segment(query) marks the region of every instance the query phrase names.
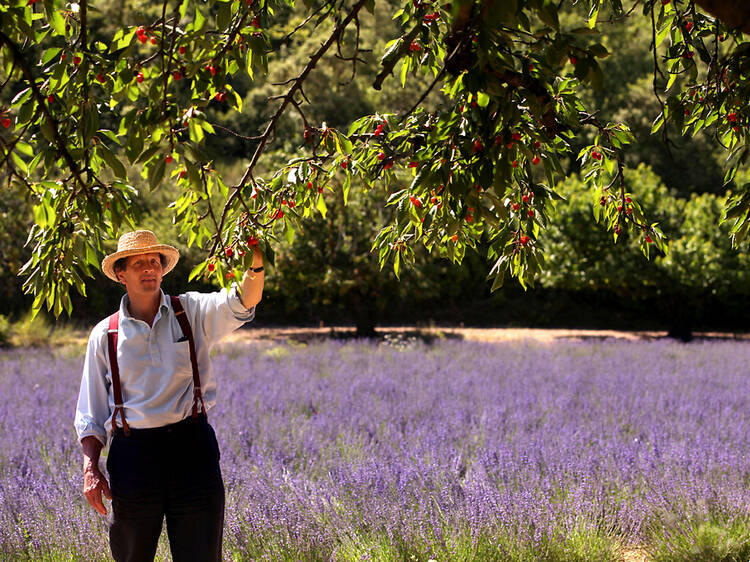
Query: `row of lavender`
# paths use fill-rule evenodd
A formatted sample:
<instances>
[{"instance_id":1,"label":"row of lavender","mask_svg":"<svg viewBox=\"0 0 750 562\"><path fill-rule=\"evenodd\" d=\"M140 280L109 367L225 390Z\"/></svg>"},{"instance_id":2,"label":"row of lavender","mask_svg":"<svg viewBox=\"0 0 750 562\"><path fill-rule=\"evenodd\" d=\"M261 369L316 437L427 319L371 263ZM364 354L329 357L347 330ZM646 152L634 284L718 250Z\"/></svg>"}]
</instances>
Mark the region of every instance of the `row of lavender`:
<instances>
[{"instance_id":1,"label":"row of lavender","mask_svg":"<svg viewBox=\"0 0 750 562\"><path fill-rule=\"evenodd\" d=\"M220 378L220 403L209 415L219 437L228 500L225 539L226 558L279 560L504 559L617 559L619 545L647 545L689 532L688 522L737 520L748 517L750 466L748 371L750 347L741 343L625 343L493 344L447 341L435 345L381 346L370 343L324 343L307 346L253 345L227 348L214 359ZM80 454L71 425L82 359L38 352L7 352L0 356L0 559L107 559L106 522L86 506L81 494Z\"/></svg>"}]
</instances>

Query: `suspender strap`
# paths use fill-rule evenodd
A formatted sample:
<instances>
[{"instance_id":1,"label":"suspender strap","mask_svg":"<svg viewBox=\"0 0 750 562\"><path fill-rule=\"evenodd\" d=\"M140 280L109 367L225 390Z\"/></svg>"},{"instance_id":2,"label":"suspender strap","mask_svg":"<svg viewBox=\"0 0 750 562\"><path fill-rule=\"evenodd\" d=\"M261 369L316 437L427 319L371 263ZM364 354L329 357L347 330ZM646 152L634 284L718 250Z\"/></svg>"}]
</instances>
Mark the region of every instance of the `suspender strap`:
<instances>
[{"instance_id":1,"label":"suspender strap","mask_svg":"<svg viewBox=\"0 0 750 562\"><path fill-rule=\"evenodd\" d=\"M130 435L130 430L125 418L122 394L117 357L117 347L119 316L119 311L109 316L108 343L108 347L110 367L112 379L115 407L112 417L112 432L116 431L115 419L119 411L123 428L125 435Z\"/></svg>"},{"instance_id":2,"label":"suspender strap","mask_svg":"<svg viewBox=\"0 0 750 562\"><path fill-rule=\"evenodd\" d=\"M198 404L200 403L203 415L207 413L202 396L194 339L191 327L178 296L170 296L172 306L184 336L188 339L194 386L194 396L192 412L193 419L198 416Z\"/></svg>"}]
</instances>

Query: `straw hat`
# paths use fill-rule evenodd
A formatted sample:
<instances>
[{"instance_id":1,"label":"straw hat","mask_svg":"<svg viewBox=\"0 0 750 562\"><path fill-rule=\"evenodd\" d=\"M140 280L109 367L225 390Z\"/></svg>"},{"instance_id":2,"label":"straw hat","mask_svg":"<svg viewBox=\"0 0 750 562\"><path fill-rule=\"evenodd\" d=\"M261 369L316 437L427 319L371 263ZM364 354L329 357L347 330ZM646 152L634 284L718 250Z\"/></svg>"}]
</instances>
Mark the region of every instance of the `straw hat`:
<instances>
[{"instance_id":1,"label":"straw hat","mask_svg":"<svg viewBox=\"0 0 750 562\"><path fill-rule=\"evenodd\" d=\"M163 274L166 274L174 268L178 261L179 257L179 251L172 246L158 243L155 235L150 230L138 230L121 235L116 252L105 257L102 262L102 270L106 276L115 281L119 281L114 271L114 265L118 259L130 256L151 253L159 253L165 257L167 262L163 269Z\"/></svg>"}]
</instances>

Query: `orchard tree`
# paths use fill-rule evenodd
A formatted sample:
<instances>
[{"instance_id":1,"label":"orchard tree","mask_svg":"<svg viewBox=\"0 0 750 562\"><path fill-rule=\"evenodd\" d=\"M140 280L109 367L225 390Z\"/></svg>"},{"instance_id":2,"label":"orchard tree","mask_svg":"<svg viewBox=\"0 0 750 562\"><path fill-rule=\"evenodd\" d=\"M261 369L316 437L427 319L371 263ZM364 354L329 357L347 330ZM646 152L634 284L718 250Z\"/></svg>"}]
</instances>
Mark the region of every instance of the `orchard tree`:
<instances>
[{"instance_id":1,"label":"orchard tree","mask_svg":"<svg viewBox=\"0 0 750 562\"><path fill-rule=\"evenodd\" d=\"M599 40L599 28L642 16L650 22L654 67L654 92L662 111L654 117L653 132L665 138L708 130L728 151L725 179L728 185L747 158L749 44L741 39L750 26L750 6L738 0L591 0L586 14L572 26L561 24L560 11L580 8L564 0L457 0L449 4L414 0L393 8L401 32L388 43L372 88L400 87L417 75L429 75L430 83L407 111L362 116L344 130L308 121L305 88L321 58L335 56L350 63L353 76L362 66L360 32L374 9L374 0L304 1L308 16L292 26L279 19L294 1L250 0L167 1L139 11L108 37L94 22L97 3L54 0L11 0L0 5L0 100L0 168L4 189L25 189L33 203L34 224L28 239L34 253L23 269L26 291L36 294L35 307L71 312L70 287L84 291L84 277L97 268L105 246L124 226L135 227L134 201L139 189L154 189L173 181L182 189L171 205L176 226L189 245L201 248L208 257L191 272L227 284L247 265L257 244L273 259L273 243L316 213L325 213L324 190L334 190L346 202L351 189L380 190L395 212L374 238L372 250L397 273L413 263L416 244L458 263L482 239L488 240L494 290L508 273L530 286L544 266L544 231L558 194L553 186L564 175L561 159L576 159L593 199L594 218L616 240L627 230L645 255L667 250L666 239L630 189L622 155L633 138L626 123L608 122L582 100L587 88L601 88L604 77L598 60L611 55ZM286 92L269 100L274 110L264 127L255 133L231 132L252 143L244 172L237 181L227 181L208 158L206 147L226 125L207 118L206 107L217 103L239 112L243 100L232 85L278 65L278 47L304 28L313 28L321 39L302 69L282 83ZM271 169L264 162L281 117L293 111L301 118L294 159ZM729 199L724 213L735 244L744 238L750 225L750 190L741 185ZM445 104L430 112L421 105L433 88L444 94ZM593 131L593 143L573 153L574 142ZM124 160L141 168L141 178L129 175Z\"/></svg>"}]
</instances>

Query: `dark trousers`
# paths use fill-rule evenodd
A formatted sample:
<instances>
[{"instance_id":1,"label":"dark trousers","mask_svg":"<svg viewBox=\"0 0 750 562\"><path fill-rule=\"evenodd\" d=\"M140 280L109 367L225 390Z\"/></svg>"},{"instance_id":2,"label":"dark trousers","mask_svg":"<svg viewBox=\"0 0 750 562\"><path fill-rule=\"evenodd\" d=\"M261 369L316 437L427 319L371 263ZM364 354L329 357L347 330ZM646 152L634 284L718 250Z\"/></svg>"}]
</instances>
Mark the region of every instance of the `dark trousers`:
<instances>
[{"instance_id":1,"label":"dark trousers","mask_svg":"<svg viewBox=\"0 0 750 562\"><path fill-rule=\"evenodd\" d=\"M219 465L219 450L214 431L203 414L196 419L190 418L169 426L151 429L132 429L128 437L119 428L114 436L107 461L112 497L113 520L109 530L112 555L117 562L152 562L154 557L165 516L171 553L175 562L211 562L220 560L224 514L224 488Z\"/></svg>"}]
</instances>

